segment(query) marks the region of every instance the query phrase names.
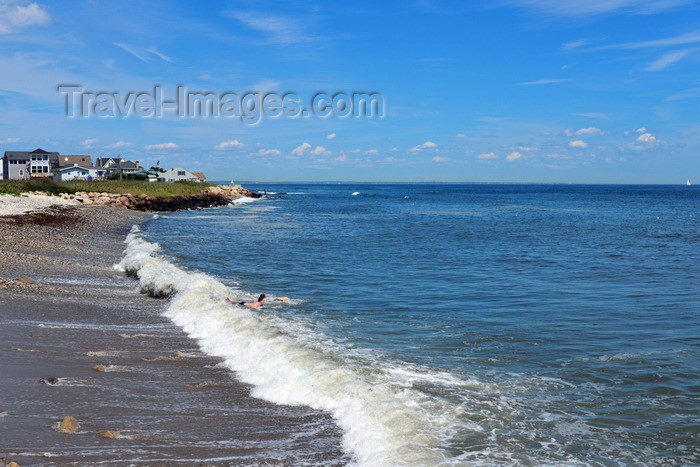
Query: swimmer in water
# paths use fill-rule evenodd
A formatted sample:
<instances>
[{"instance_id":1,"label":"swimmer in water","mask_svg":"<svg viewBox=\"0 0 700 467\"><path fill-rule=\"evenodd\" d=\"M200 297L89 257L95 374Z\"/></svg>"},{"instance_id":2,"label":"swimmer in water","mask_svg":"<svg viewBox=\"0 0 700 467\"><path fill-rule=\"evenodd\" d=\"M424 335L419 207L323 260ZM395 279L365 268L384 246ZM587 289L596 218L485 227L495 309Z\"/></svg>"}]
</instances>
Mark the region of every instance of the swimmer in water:
<instances>
[{"instance_id":1,"label":"swimmer in water","mask_svg":"<svg viewBox=\"0 0 700 467\"><path fill-rule=\"evenodd\" d=\"M239 304L253 308L256 308L261 306L264 304L266 296L265 294L261 294L256 302L243 302L245 301L238 302ZM230 297L225 298L227 301L235 303Z\"/></svg>"}]
</instances>

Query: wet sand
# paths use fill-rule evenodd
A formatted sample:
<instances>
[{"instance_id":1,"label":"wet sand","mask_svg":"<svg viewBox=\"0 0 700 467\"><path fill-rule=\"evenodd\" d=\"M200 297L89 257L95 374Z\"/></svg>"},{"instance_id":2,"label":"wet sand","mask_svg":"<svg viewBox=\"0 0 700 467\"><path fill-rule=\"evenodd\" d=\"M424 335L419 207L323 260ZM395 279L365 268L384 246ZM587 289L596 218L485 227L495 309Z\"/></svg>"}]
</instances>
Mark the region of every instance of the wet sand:
<instances>
[{"instance_id":1,"label":"wet sand","mask_svg":"<svg viewBox=\"0 0 700 467\"><path fill-rule=\"evenodd\" d=\"M151 217L134 211L102 207L61 207L35 215L0 217L0 233L3 239L0 263L0 461L29 465L137 465L141 466L196 465L345 465L351 461L341 450L341 431L328 415L305 407L277 406L248 396L250 387L235 380L235 375L220 365L220 360L201 354L195 342L161 315L168 302L140 294L135 280L114 269L124 247L123 240L133 224L145 222ZM75 433L60 432L58 425L66 415L76 418L81 425Z\"/></svg>"}]
</instances>

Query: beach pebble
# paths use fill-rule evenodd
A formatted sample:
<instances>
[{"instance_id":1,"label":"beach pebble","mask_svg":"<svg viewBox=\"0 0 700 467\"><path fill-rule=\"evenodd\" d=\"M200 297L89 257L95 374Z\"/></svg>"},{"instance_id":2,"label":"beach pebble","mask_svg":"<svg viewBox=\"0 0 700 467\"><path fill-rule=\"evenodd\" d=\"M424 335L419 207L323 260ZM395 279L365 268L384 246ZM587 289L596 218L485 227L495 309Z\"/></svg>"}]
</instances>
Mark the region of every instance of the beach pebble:
<instances>
[{"instance_id":1,"label":"beach pebble","mask_svg":"<svg viewBox=\"0 0 700 467\"><path fill-rule=\"evenodd\" d=\"M66 416L61 422L59 426L59 430L63 432L70 433L75 433L79 428L79 422L75 418L70 416Z\"/></svg>"},{"instance_id":2,"label":"beach pebble","mask_svg":"<svg viewBox=\"0 0 700 467\"><path fill-rule=\"evenodd\" d=\"M117 436L111 432L109 431L97 431L98 435L104 438L113 439L117 439Z\"/></svg>"},{"instance_id":3,"label":"beach pebble","mask_svg":"<svg viewBox=\"0 0 700 467\"><path fill-rule=\"evenodd\" d=\"M16 279L17 281L22 283L25 284L36 284L35 282L25 277L21 277Z\"/></svg>"},{"instance_id":4,"label":"beach pebble","mask_svg":"<svg viewBox=\"0 0 700 467\"><path fill-rule=\"evenodd\" d=\"M42 384L49 385L54 385L58 383L59 382L59 378L55 377L51 377L47 378L42 378L38 381Z\"/></svg>"}]
</instances>

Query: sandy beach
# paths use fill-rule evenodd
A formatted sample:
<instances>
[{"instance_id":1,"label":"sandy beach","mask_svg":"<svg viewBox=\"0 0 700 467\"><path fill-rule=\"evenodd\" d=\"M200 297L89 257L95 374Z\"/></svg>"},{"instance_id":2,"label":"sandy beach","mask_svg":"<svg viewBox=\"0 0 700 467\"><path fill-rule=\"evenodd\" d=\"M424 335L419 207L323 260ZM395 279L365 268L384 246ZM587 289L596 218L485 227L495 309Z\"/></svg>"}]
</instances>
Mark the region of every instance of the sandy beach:
<instances>
[{"instance_id":1,"label":"sandy beach","mask_svg":"<svg viewBox=\"0 0 700 467\"><path fill-rule=\"evenodd\" d=\"M27 465L149 465L281 465L300 464L345 465L350 461L341 450L341 432L328 415L303 407L278 406L249 397L249 387L241 383L218 360L200 353L197 344L161 314L168 302L140 294L134 279L112 267L121 257L124 239L132 225L145 223L152 217L141 212L104 207L61 205L29 197L13 197L11 204L5 195L0 203L0 232L5 241L0 254L0 309L3 315L0 330L2 373L0 380L0 462ZM58 424L68 415L80 423L75 432L62 431Z\"/></svg>"}]
</instances>

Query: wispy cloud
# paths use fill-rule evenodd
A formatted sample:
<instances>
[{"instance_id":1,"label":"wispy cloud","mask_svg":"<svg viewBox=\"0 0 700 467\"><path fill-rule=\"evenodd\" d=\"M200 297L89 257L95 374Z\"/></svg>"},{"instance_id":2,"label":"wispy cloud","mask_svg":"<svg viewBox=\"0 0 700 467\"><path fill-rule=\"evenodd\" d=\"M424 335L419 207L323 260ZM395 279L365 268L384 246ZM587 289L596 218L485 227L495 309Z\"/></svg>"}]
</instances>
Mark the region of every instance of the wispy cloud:
<instances>
[{"instance_id":1,"label":"wispy cloud","mask_svg":"<svg viewBox=\"0 0 700 467\"><path fill-rule=\"evenodd\" d=\"M140 60L144 62L150 62L151 56L155 56L165 61L170 63L174 63L173 59L160 52L156 49L152 47L150 48L146 48L135 46L114 42L113 44L118 47L129 53Z\"/></svg>"},{"instance_id":2,"label":"wispy cloud","mask_svg":"<svg viewBox=\"0 0 700 467\"><path fill-rule=\"evenodd\" d=\"M276 149L262 149L262 148L258 150L258 154L263 155L273 155L278 156L276 155L281 155L282 153L280 150Z\"/></svg>"},{"instance_id":3,"label":"wispy cloud","mask_svg":"<svg viewBox=\"0 0 700 467\"><path fill-rule=\"evenodd\" d=\"M1 144L15 143L20 141L20 138L7 138L7 139L0 141L0 145Z\"/></svg>"},{"instance_id":4,"label":"wispy cloud","mask_svg":"<svg viewBox=\"0 0 700 467\"><path fill-rule=\"evenodd\" d=\"M700 30L696 30L691 32L679 35L648 41L632 42L609 45L598 47L594 50L617 49L639 49L665 47L700 43Z\"/></svg>"},{"instance_id":5,"label":"wispy cloud","mask_svg":"<svg viewBox=\"0 0 700 467\"><path fill-rule=\"evenodd\" d=\"M171 142L168 143L162 143L150 145L146 145L145 148L147 150L153 150L172 149L176 149L180 147L175 143Z\"/></svg>"},{"instance_id":6,"label":"wispy cloud","mask_svg":"<svg viewBox=\"0 0 700 467\"><path fill-rule=\"evenodd\" d=\"M264 34L268 43L283 44L291 44L309 42L315 39L306 32L306 29L300 21L294 18L258 12L245 12L230 11L223 13L229 17L238 20L244 25L249 28L260 32Z\"/></svg>"},{"instance_id":7,"label":"wispy cloud","mask_svg":"<svg viewBox=\"0 0 700 467\"><path fill-rule=\"evenodd\" d=\"M646 69L646 71L659 71L667 68L689 55L693 53L698 49L693 48L691 49L687 49L674 52L668 53L663 56L649 65Z\"/></svg>"},{"instance_id":8,"label":"wispy cloud","mask_svg":"<svg viewBox=\"0 0 700 467\"><path fill-rule=\"evenodd\" d=\"M32 3L26 6L13 4L15 2L4 0L0 2L0 34L9 34L33 26L44 26L50 23L51 19L44 7L36 3Z\"/></svg>"},{"instance_id":9,"label":"wispy cloud","mask_svg":"<svg viewBox=\"0 0 700 467\"><path fill-rule=\"evenodd\" d=\"M693 0L511 0L511 3L536 12L541 16L558 17L584 17L615 13L626 14L652 14L676 8L683 5L691 4Z\"/></svg>"},{"instance_id":10,"label":"wispy cloud","mask_svg":"<svg viewBox=\"0 0 700 467\"><path fill-rule=\"evenodd\" d=\"M537 85L543 85L559 83L569 81L571 81L567 79L542 79L534 81L520 83L516 83L516 85L526 86Z\"/></svg>"},{"instance_id":11,"label":"wispy cloud","mask_svg":"<svg viewBox=\"0 0 700 467\"><path fill-rule=\"evenodd\" d=\"M485 160L497 159L499 157L493 152L489 152L491 153L486 153L480 154L478 155L478 159Z\"/></svg>"},{"instance_id":12,"label":"wispy cloud","mask_svg":"<svg viewBox=\"0 0 700 467\"><path fill-rule=\"evenodd\" d=\"M130 146L134 144L130 142L120 141L115 143L105 146L107 149L115 149Z\"/></svg>"}]
</instances>

